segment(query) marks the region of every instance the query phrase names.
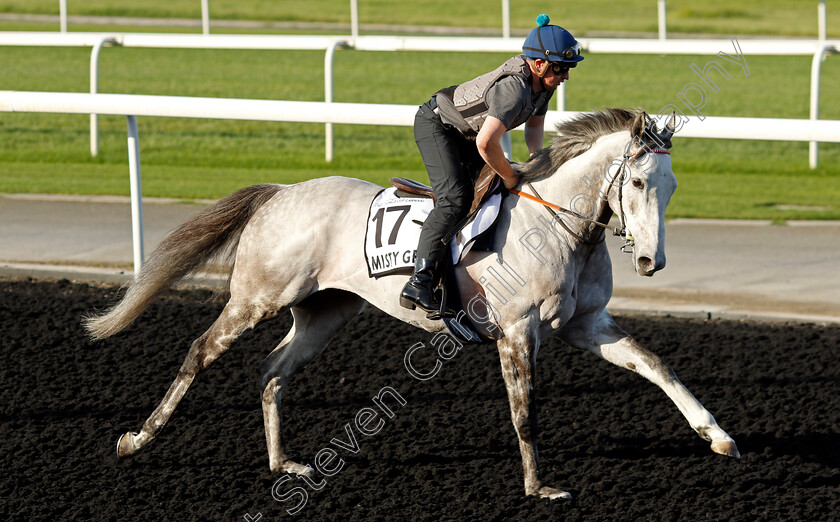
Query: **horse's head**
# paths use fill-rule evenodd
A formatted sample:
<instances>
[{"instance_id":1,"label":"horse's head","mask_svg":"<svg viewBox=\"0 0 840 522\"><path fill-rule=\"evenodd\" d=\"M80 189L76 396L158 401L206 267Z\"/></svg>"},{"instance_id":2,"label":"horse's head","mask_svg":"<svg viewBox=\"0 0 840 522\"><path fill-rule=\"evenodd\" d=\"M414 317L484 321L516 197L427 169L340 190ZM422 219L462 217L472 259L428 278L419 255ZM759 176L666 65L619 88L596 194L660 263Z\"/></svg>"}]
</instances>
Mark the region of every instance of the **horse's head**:
<instances>
[{"instance_id":1,"label":"horse's head","mask_svg":"<svg viewBox=\"0 0 840 522\"><path fill-rule=\"evenodd\" d=\"M677 186L668 150L671 146L671 138L675 129L675 115L672 115L662 130L658 130L645 113L641 111L631 123L631 141L625 151L622 171L615 183L620 184L618 197L611 198L611 207L621 219L629 238L633 241L633 256L634 268L639 275L651 276L666 265L664 246L664 221L666 208Z\"/></svg>"},{"instance_id":2,"label":"horse's head","mask_svg":"<svg viewBox=\"0 0 840 522\"><path fill-rule=\"evenodd\" d=\"M662 130L658 130L646 113L626 109L609 108L581 115L557 126L558 133L551 146L534 154L528 162L515 166L523 183L536 185L530 188L539 202L564 214L556 220L572 237L582 242L599 237L600 229L613 214L618 215L629 244L633 244L635 270L641 275L650 276L665 266L664 241L664 212L677 185L671 166L669 151L676 124L676 116L672 115ZM552 205L550 201L568 201L568 208ZM543 200L538 189L548 195L548 201ZM529 198L524 192L513 192Z\"/></svg>"}]
</instances>

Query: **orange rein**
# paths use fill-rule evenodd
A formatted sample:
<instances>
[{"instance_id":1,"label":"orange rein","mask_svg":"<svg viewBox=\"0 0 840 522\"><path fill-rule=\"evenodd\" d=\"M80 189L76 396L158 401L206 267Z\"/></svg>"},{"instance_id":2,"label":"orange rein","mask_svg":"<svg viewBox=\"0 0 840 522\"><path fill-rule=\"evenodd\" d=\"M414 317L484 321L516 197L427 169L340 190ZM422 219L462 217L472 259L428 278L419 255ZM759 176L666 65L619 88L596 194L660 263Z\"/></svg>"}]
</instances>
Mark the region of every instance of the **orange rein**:
<instances>
[{"instance_id":1,"label":"orange rein","mask_svg":"<svg viewBox=\"0 0 840 522\"><path fill-rule=\"evenodd\" d=\"M557 205L516 189L508 189L508 191L519 196L523 197L557 210L565 212L565 209Z\"/></svg>"},{"instance_id":2,"label":"orange rein","mask_svg":"<svg viewBox=\"0 0 840 522\"><path fill-rule=\"evenodd\" d=\"M566 209L557 205L516 189L508 189L509 192L557 210L565 212L571 212ZM670 155L670 152L666 149L649 149L641 151L627 155L632 158L640 153L638 152L651 153L657 153Z\"/></svg>"},{"instance_id":3,"label":"orange rein","mask_svg":"<svg viewBox=\"0 0 840 522\"><path fill-rule=\"evenodd\" d=\"M619 217L621 225L620 229L599 222L581 215L578 213L542 199L534 188L529 182L525 184L537 195L529 194L516 189L508 189L509 192L541 204L546 207L553 217L557 218L553 211L556 210L573 216L586 222L596 225L605 229L612 229L614 234L622 237L626 239L628 237L625 229L623 207L621 207L621 188L619 185L619 197L620 213ZM624 161L619 169L621 171L629 158L645 153L658 153L670 155L670 152L666 149L643 149L634 153L625 155ZM561 219L560 223L566 230L583 242L587 242L583 237L569 229Z\"/></svg>"}]
</instances>

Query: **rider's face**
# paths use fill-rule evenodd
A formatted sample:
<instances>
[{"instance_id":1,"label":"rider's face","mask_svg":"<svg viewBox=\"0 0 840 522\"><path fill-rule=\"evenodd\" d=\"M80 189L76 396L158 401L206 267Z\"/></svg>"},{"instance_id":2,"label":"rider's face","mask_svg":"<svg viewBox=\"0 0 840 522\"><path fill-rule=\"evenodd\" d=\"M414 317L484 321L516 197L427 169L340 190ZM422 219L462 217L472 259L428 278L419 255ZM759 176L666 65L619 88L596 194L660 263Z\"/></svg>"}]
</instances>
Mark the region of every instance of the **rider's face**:
<instances>
[{"instance_id":1,"label":"rider's face","mask_svg":"<svg viewBox=\"0 0 840 522\"><path fill-rule=\"evenodd\" d=\"M546 68L546 72L541 79L541 82L546 90L551 91L556 90L559 85L569 78L569 70L560 64L547 63L546 61L537 59L535 64L540 71L544 66ZM555 69L559 69L561 72L555 72Z\"/></svg>"}]
</instances>

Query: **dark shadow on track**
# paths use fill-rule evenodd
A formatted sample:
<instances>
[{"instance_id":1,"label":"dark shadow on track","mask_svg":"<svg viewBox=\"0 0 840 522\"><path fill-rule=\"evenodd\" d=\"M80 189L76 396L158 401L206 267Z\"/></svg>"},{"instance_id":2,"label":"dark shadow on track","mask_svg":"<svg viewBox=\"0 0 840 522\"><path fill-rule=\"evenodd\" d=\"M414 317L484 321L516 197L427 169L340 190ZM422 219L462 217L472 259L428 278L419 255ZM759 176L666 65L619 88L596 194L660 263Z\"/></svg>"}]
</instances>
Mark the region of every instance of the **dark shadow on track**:
<instances>
[{"instance_id":1,"label":"dark shadow on track","mask_svg":"<svg viewBox=\"0 0 840 522\"><path fill-rule=\"evenodd\" d=\"M309 499L297 517L318 520L463 520L638 519L831 520L840 512L840 352L840 327L619 316L620 325L662 356L737 442L744 457L739 461L713 454L658 389L635 375L551 340L541 349L537 372L541 465L546 484L572 491L574 500L550 502L523 496L521 463L494 346L467 346L430 381L416 381L403 368L403 354L413 344L430 336L370 309L338 337L315 364L298 372L285 395L286 433L291 456L307 463L334 438L346 438L344 428L384 385L393 387L407 401L374 437L359 436L359 453L339 452L346 466L316 491L298 479L277 488L280 495L295 486L307 487ZM0 280L0 459L1 519L241 519L261 513L264 520L279 520L294 503L277 502L271 492L280 477L269 473L257 382L257 366L291 325L284 317L247 334L208 371L201 373L169 424L149 447L131 459L116 461L116 437L128 430L136 431L167 390L191 343L219 313L222 304L203 291L172 291L156 301L129 330L100 344L89 343L79 325L81 316L112 301L116 288L53 282Z\"/></svg>"}]
</instances>

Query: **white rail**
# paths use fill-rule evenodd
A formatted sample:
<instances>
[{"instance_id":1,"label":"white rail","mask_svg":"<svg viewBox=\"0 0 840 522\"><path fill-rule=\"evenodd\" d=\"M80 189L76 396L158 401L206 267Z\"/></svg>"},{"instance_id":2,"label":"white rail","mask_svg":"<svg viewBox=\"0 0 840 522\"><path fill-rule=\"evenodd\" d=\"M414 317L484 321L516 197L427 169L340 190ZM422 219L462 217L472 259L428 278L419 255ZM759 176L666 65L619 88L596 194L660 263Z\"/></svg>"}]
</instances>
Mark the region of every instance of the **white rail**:
<instances>
[{"instance_id":1,"label":"white rail","mask_svg":"<svg viewBox=\"0 0 840 522\"><path fill-rule=\"evenodd\" d=\"M10 91L0 91L0 112L29 112L118 115L199 118L289 122L412 126L417 105L373 104L363 103L338 103L222 98L145 95ZM729 117L709 116L702 119L688 115L678 133L679 137L816 142L840 143L840 120L825 120ZM550 131L555 124L580 114L575 111L548 111L545 128Z\"/></svg>"},{"instance_id":2,"label":"white rail","mask_svg":"<svg viewBox=\"0 0 840 522\"><path fill-rule=\"evenodd\" d=\"M666 18L666 0L657 0L658 22L658 28L659 38L662 40L666 39L667 35ZM826 40L826 5L825 0L819 0L817 8L818 12L818 40Z\"/></svg>"},{"instance_id":3,"label":"white rail","mask_svg":"<svg viewBox=\"0 0 840 522\"><path fill-rule=\"evenodd\" d=\"M667 39L666 12L666 0L657 0L658 35L660 40ZM826 7L825 0L818 0L818 37L821 41L826 39ZM502 35L505 39L510 37L510 0L502 0ZM354 39L359 36L358 5L358 0L350 0L351 12L351 35ZM59 0L60 6L59 10L60 32L67 32L68 17L67 12L67 0ZM203 34L209 34L209 0L201 0Z\"/></svg>"},{"instance_id":4,"label":"white rail","mask_svg":"<svg viewBox=\"0 0 840 522\"><path fill-rule=\"evenodd\" d=\"M325 50L325 95L328 102L332 100L333 66L335 51L338 47L367 51L450 51L455 48L462 52L498 52L517 53L521 51L521 41L506 38L418 37L406 36L359 36L348 42L346 37L298 35L292 36L270 35L211 35L139 33L110 34L106 33L5 32L0 32L0 45L23 46L92 46L91 69L91 92L96 92L95 79L99 51L103 45L116 45L126 47L161 48L297 50ZM717 55L721 50L732 51L731 40L716 39L696 40L580 38L584 51L590 53L683 55ZM740 42L740 51L745 55L793 55L812 56L810 112L812 119L816 120L819 113L819 87L822 61L828 53L836 53L840 45L840 40L781 40L751 39ZM332 128L328 125L325 132L325 157L328 162L332 159ZM96 116L91 115L91 151L94 156L98 150L96 124ZM562 84L555 96L558 110L565 111L565 88ZM809 163L813 169L817 164L817 142L810 146Z\"/></svg>"},{"instance_id":5,"label":"white rail","mask_svg":"<svg viewBox=\"0 0 840 522\"><path fill-rule=\"evenodd\" d=\"M132 223L135 272L143 265L142 201L139 139L136 121L137 116L205 118L269 121L387 125L412 126L417 105L360 104L163 96L106 94L32 92L0 91L0 112L29 112L121 115L127 116L129 166L132 206ZM752 118L707 117L703 120L690 116L678 132L678 136L708 138L840 142L840 121ZM553 129L555 124L581 113L550 111L546 118L546 129Z\"/></svg>"},{"instance_id":6,"label":"white rail","mask_svg":"<svg viewBox=\"0 0 840 522\"><path fill-rule=\"evenodd\" d=\"M17 46L72 46L91 47L103 38L111 38L124 47L215 49L310 50L325 50L333 40L348 40L347 35L271 35L215 34L208 35L176 33L139 33L75 32L63 33L44 31L0 31L0 45ZM395 51L400 50L423 51L494 52L521 52L522 40L493 37L455 37L370 35L357 37L353 47L359 50L374 51ZM592 53L643 54L714 54L723 49L731 49L730 39L669 39L665 40L634 38L578 38L584 51ZM840 39L825 40L809 39L751 39L740 39L744 55L812 55L817 47L824 45L840 46Z\"/></svg>"},{"instance_id":7,"label":"white rail","mask_svg":"<svg viewBox=\"0 0 840 522\"><path fill-rule=\"evenodd\" d=\"M502 29L503 37L507 38L510 37L510 9L509 0L502 0ZM358 4L358 0L350 0L351 20L351 36L354 38L359 36ZM210 34L209 0L201 0L202 24L202 34L206 35ZM59 0L59 19L61 32L67 32L68 17L67 10L67 0ZM661 3L665 0L659 0Z\"/></svg>"}]
</instances>

